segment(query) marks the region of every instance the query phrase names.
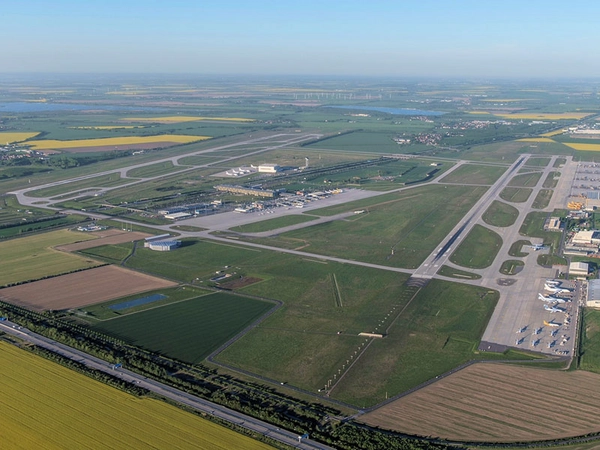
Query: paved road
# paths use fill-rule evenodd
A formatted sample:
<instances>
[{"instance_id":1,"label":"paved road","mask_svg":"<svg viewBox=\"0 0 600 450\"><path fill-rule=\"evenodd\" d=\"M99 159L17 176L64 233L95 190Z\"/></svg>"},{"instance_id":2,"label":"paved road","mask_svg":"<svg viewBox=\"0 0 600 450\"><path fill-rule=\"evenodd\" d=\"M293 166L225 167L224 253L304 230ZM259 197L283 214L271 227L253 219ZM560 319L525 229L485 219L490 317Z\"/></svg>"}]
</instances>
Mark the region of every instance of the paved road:
<instances>
[{"instance_id":1,"label":"paved road","mask_svg":"<svg viewBox=\"0 0 600 450\"><path fill-rule=\"evenodd\" d=\"M299 443L298 434L283 429L246 415L176 389L123 368L114 369L110 363L37 334L25 328L20 327L9 321L2 321L0 325L0 330L24 340L95 369L102 371L156 393L160 395L221 419L261 434L296 448L316 450L333 450L332 447L304 438Z\"/></svg>"},{"instance_id":2,"label":"paved road","mask_svg":"<svg viewBox=\"0 0 600 450\"><path fill-rule=\"evenodd\" d=\"M467 235L481 215L497 197L501 191L510 181L519 167L528 159L529 155L524 155L514 162L510 167L477 202L466 215L464 220L458 223L436 250L430 254L420 266L414 271L413 277L418 278L432 278L443 264L444 265L451 254L453 249L457 247Z\"/></svg>"}]
</instances>

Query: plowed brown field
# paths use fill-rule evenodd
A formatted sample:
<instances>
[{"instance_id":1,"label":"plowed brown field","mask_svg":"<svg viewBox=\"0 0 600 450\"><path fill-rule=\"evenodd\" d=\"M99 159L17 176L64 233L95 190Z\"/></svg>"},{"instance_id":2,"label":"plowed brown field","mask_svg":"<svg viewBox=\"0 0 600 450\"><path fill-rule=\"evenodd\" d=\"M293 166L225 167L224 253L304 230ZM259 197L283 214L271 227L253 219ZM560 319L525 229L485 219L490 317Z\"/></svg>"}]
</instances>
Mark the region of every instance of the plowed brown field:
<instances>
[{"instance_id":1,"label":"plowed brown field","mask_svg":"<svg viewBox=\"0 0 600 450\"><path fill-rule=\"evenodd\" d=\"M422 436L435 436L453 440L472 441L492 441L503 442L552 439L582 435L600 431L600 375L582 371L565 372L497 364L482 364L473 365L363 416L359 419L370 425Z\"/></svg>"},{"instance_id":2,"label":"plowed brown field","mask_svg":"<svg viewBox=\"0 0 600 450\"><path fill-rule=\"evenodd\" d=\"M58 310L81 307L106 301L138 293L178 285L176 283L115 266L105 266L21 285L7 288L0 290L0 299L21 306L37 310Z\"/></svg>"},{"instance_id":3,"label":"plowed brown field","mask_svg":"<svg viewBox=\"0 0 600 450\"><path fill-rule=\"evenodd\" d=\"M54 247L58 250L70 252L78 251L105 245L114 244L118 244L126 242L130 242L136 240L141 240L152 235L140 232L126 232L119 230L111 229L92 233L99 238L97 239Z\"/></svg>"}]
</instances>

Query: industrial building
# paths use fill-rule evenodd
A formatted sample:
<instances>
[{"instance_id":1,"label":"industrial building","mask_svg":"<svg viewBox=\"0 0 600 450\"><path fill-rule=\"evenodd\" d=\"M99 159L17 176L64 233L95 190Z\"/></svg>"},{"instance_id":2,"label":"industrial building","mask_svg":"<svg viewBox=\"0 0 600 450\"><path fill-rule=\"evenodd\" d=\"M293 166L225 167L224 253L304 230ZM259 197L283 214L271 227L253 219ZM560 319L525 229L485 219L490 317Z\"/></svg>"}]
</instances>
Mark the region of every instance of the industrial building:
<instances>
[{"instance_id":1,"label":"industrial building","mask_svg":"<svg viewBox=\"0 0 600 450\"><path fill-rule=\"evenodd\" d=\"M569 266L569 275L574 276L578 276L587 277L587 276L589 272L589 264L581 262L572 262Z\"/></svg>"},{"instance_id":2,"label":"industrial building","mask_svg":"<svg viewBox=\"0 0 600 450\"><path fill-rule=\"evenodd\" d=\"M164 218L172 220L181 220L187 218L192 217L192 214L184 212L175 212L177 213L173 213L164 215Z\"/></svg>"},{"instance_id":3,"label":"industrial building","mask_svg":"<svg viewBox=\"0 0 600 450\"><path fill-rule=\"evenodd\" d=\"M261 173L276 173L281 170L279 165L275 164L262 164L258 166L258 172Z\"/></svg>"},{"instance_id":4,"label":"industrial building","mask_svg":"<svg viewBox=\"0 0 600 450\"><path fill-rule=\"evenodd\" d=\"M586 306L596 308L600 308L600 279L592 279L588 283Z\"/></svg>"},{"instance_id":5,"label":"industrial building","mask_svg":"<svg viewBox=\"0 0 600 450\"><path fill-rule=\"evenodd\" d=\"M277 192L272 190L267 190L255 188L249 188L241 186L227 185L218 185L213 187L218 191L246 195L257 196L261 197L274 198L277 196Z\"/></svg>"},{"instance_id":6,"label":"industrial building","mask_svg":"<svg viewBox=\"0 0 600 450\"><path fill-rule=\"evenodd\" d=\"M166 240L162 241L152 241L148 243L147 247L155 251L169 251L173 250L181 245L181 242L177 240Z\"/></svg>"}]
</instances>

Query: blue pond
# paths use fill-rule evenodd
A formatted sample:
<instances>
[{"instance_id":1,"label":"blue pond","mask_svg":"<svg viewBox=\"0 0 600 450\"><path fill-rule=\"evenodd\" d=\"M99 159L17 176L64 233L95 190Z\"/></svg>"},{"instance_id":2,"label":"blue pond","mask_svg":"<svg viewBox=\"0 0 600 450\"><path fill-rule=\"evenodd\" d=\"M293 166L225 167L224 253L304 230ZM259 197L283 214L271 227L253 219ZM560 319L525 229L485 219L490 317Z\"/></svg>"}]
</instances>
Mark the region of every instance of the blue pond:
<instances>
[{"instance_id":1,"label":"blue pond","mask_svg":"<svg viewBox=\"0 0 600 450\"><path fill-rule=\"evenodd\" d=\"M413 109L394 108L388 107L373 107L367 106L350 105L346 106L326 106L332 108L346 109L359 110L374 111L383 112L396 115L407 115L432 116L439 116L445 114L445 112Z\"/></svg>"},{"instance_id":2,"label":"blue pond","mask_svg":"<svg viewBox=\"0 0 600 450\"><path fill-rule=\"evenodd\" d=\"M109 308L116 311L130 308L134 307L157 301L168 297L160 293L144 297L109 306Z\"/></svg>"}]
</instances>

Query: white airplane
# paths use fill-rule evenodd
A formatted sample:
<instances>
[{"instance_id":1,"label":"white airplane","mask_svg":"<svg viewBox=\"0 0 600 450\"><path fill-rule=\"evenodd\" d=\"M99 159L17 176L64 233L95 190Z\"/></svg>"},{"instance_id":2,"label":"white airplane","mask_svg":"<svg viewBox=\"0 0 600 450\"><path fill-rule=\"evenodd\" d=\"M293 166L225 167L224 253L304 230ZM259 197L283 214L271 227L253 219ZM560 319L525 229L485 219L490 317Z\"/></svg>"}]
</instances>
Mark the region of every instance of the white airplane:
<instances>
[{"instance_id":1,"label":"white airplane","mask_svg":"<svg viewBox=\"0 0 600 450\"><path fill-rule=\"evenodd\" d=\"M566 310L557 307L546 305L544 305L544 309L552 313L559 313L557 312L564 313L565 311Z\"/></svg>"},{"instance_id":2,"label":"white airplane","mask_svg":"<svg viewBox=\"0 0 600 450\"><path fill-rule=\"evenodd\" d=\"M543 328L541 327L539 328L537 328L534 332L535 335L539 335L542 331Z\"/></svg>"},{"instance_id":3,"label":"white airplane","mask_svg":"<svg viewBox=\"0 0 600 450\"><path fill-rule=\"evenodd\" d=\"M521 338L516 340L516 345L518 345L522 344L525 338Z\"/></svg>"},{"instance_id":4,"label":"white airplane","mask_svg":"<svg viewBox=\"0 0 600 450\"><path fill-rule=\"evenodd\" d=\"M556 303L565 303L568 301L567 300L562 298L551 296L545 296L540 293L538 295L538 299L549 303L555 302Z\"/></svg>"},{"instance_id":5,"label":"white airplane","mask_svg":"<svg viewBox=\"0 0 600 450\"><path fill-rule=\"evenodd\" d=\"M555 286L551 286L546 283L544 286L544 289L549 292L561 294L562 293L568 293L572 292L572 289L562 288Z\"/></svg>"},{"instance_id":6,"label":"white airplane","mask_svg":"<svg viewBox=\"0 0 600 450\"><path fill-rule=\"evenodd\" d=\"M542 244L535 244L527 246L531 248L535 251L542 250L547 249L548 247Z\"/></svg>"},{"instance_id":7,"label":"white airplane","mask_svg":"<svg viewBox=\"0 0 600 450\"><path fill-rule=\"evenodd\" d=\"M547 280L545 283L550 286L557 286L561 284L562 282L554 280Z\"/></svg>"},{"instance_id":8,"label":"white airplane","mask_svg":"<svg viewBox=\"0 0 600 450\"><path fill-rule=\"evenodd\" d=\"M525 331L526 331L528 326L526 325L521 328L517 330L517 334L521 333Z\"/></svg>"},{"instance_id":9,"label":"white airplane","mask_svg":"<svg viewBox=\"0 0 600 450\"><path fill-rule=\"evenodd\" d=\"M552 327L560 327L561 325L561 324L553 322L552 320L551 322L543 321L544 325Z\"/></svg>"},{"instance_id":10,"label":"white airplane","mask_svg":"<svg viewBox=\"0 0 600 450\"><path fill-rule=\"evenodd\" d=\"M535 339L537 340L532 340L531 342L531 346L535 347L536 346L539 344L540 340L541 339Z\"/></svg>"}]
</instances>

